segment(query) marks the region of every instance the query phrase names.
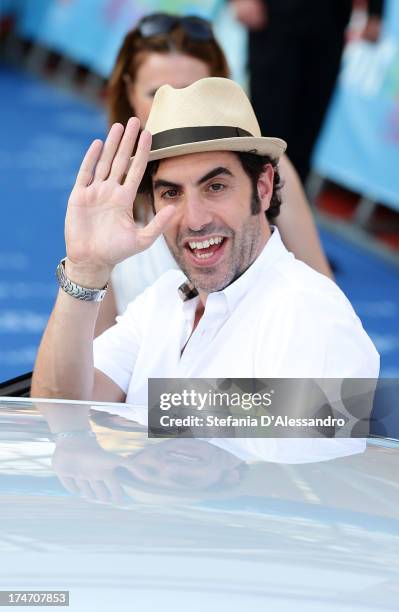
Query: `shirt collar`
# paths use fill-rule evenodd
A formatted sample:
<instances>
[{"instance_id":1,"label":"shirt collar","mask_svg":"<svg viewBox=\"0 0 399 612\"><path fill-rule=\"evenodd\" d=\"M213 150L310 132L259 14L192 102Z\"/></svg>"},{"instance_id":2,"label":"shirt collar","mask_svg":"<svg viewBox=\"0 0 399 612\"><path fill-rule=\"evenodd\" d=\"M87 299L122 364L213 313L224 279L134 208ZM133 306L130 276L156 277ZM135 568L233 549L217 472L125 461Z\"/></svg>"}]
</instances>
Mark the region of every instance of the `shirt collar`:
<instances>
[{"instance_id":1,"label":"shirt collar","mask_svg":"<svg viewBox=\"0 0 399 612\"><path fill-rule=\"evenodd\" d=\"M277 227L271 226L272 233L260 254L243 274L235 281L220 292L225 295L230 313L234 310L243 297L245 297L249 292L255 288L258 282L266 283L265 272L273 267L276 261L288 253L282 241ZM261 275L261 280L258 279Z\"/></svg>"}]
</instances>

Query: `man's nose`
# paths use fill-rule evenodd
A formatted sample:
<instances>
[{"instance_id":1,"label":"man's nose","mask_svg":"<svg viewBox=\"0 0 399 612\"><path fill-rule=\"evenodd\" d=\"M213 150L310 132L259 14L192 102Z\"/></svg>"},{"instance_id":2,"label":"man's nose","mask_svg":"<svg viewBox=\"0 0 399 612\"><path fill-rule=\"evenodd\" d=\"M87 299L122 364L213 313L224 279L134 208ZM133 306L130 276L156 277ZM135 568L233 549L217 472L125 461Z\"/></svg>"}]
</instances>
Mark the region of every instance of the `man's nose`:
<instances>
[{"instance_id":1,"label":"man's nose","mask_svg":"<svg viewBox=\"0 0 399 612\"><path fill-rule=\"evenodd\" d=\"M185 226L195 231L201 230L203 227L212 222L213 218L209 207L205 201L195 193L187 194L184 202L183 217L183 222Z\"/></svg>"}]
</instances>

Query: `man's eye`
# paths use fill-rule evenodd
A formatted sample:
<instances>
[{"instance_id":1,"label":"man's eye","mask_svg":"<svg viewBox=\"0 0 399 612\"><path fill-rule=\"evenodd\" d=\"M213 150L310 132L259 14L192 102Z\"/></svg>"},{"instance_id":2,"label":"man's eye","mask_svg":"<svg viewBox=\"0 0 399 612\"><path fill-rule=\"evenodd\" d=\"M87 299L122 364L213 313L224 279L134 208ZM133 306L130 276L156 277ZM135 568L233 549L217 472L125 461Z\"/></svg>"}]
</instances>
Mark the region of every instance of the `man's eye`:
<instances>
[{"instance_id":1,"label":"man's eye","mask_svg":"<svg viewBox=\"0 0 399 612\"><path fill-rule=\"evenodd\" d=\"M169 189L162 194L162 198L169 199L175 198L179 195L179 191L176 189Z\"/></svg>"},{"instance_id":2,"label":"man's eye","mask_svg":"<svg viewBox=\"0 0 399 612\"><path fill-rule=\"evenodd\" d=\"M220 183L213 183L209 186L209 190L213 192L219 192L225 189L225 185Z\"/></svg>"}]
</instances>

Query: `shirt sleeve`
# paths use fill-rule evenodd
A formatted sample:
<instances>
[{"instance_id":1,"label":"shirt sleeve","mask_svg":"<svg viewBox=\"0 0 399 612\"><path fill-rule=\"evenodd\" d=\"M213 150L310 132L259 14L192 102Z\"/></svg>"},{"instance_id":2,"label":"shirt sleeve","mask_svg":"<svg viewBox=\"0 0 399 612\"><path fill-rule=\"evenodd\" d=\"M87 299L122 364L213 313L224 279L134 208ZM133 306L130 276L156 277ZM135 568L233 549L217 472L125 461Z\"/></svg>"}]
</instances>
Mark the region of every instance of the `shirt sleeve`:
<instances>
[{"instance_id":1,"label":"shirt sleeve","mask_svg":"<svg viewBox=\"0 0 399 612\"><path fill-rule=\"evenodd\" d=\"M378 378L379 370L379 356L372 342L363 328L361 323L345 296L333 284L325 283L324 291L306 294L291 292L279 295L279 309L275 308L275 315L267 320L267 329L260 329L256 358L257 368L257 376L263 378L262 368L268 364L264 371L269 372L267 377L304 378Z\"/></svg>"},{"instance_id":2,"label":"shirt sleeve","mask_svg":"<svg viewBox=\"0 0 399 612\"><path fill-rule=\"evenodd\" d=\"M378 379L380 364L380 357L374 345L365 331L358 317L355 315L351 325L349 325L347 320L337 318L334 322L333 330L326 347L326 355L323 376L326 378L338 377L347 378L363 378Z\"/></svg>"},{"instance_id":3,"label":"shirt sleeve","mask_svg":"<svg viewBox=\"0 0 399 612\"><path fill-rule=\"evenodd\" d=\"M116 318L116 324L107 330L94 340L93 347L94 367L102 372L117 384L127 394L129 385L142 340L142 332L147 311L146 306L148 294L148 289L128 306L124 314Z\"/></svg>"}]
</instances>

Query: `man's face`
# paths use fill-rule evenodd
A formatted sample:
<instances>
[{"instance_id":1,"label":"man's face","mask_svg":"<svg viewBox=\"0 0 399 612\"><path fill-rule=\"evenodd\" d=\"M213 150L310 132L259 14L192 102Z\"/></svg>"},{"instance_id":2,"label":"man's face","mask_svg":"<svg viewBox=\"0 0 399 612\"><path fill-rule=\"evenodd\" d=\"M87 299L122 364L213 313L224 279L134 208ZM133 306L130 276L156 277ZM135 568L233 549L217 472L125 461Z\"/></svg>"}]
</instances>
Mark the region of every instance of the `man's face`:
<instances>
[{"instance_id":1,"label":"man's face","mask_svg":"<svg viewBox=\"0 0 399 612\"><path fill-rule=\"evenodd\" d=\"M230 453L218 447L201 440L179 438L170 439L145 447L132 457L129 470L138 480L162 489L192 491L206 489L218 483L223 490L223 485L238 483L241 477L242 461Z\"/></svg>"},{"instance_id":2,"label":"man's face","mask_svg":"<svg viewBox=\"0 0 399 612\"><path fill-rule=\"evenodd\" d=\"M270 202L273 184L273 171L270 165L257 183L261 204L259 213L251 214L252 185L237 156L230 152L205 152L162 160L153 178L154 202L156 211L171 203L178 210L164 235L169 248L178 264L197 289L205 294L221 290L230 284L243 273L260 253L270 234L269 226L264 213Z\"/></svg>"}]
</instances>

